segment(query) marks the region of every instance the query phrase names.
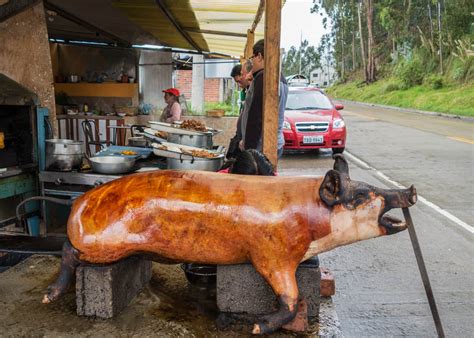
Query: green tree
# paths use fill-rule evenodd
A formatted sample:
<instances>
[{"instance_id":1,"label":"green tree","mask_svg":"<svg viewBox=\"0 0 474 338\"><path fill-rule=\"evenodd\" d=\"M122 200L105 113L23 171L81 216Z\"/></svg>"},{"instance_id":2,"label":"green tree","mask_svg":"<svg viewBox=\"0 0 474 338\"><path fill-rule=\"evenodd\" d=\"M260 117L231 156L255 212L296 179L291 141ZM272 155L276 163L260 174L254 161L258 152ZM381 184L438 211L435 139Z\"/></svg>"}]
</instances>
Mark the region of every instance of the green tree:
<instances>
[{"instance_id":1,"label":"green tree","mask_svg":"<svg viewBox=\"0 0 474 338\"><path fill-rule=\"evenodd\" d=\"M307 40L303 40L300 46L296 47L295 46L291 46L288 51L285 52L283 56L282 67L282 71L285 76L296 74L301 74L309 77L311 71L316 68L320 66L320 56L314 46L309 46L309 42Z\"/></svg>"}]
</instances>

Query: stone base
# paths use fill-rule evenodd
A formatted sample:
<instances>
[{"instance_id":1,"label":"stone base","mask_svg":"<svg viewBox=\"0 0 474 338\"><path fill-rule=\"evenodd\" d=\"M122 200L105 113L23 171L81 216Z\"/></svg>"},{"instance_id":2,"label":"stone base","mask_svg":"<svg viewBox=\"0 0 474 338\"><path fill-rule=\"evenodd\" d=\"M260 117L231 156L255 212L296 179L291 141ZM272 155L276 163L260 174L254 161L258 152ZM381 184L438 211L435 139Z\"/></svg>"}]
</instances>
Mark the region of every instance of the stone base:
<instances>
[{"instance_id":1,"label":"stone base","mask_svg":"<svg viewBox=\"0 0 474 338\"><path fill-rule=\"evenodd\" d=\"M273 291L260 274L259 274L250 263L246 264L219 266L217 268L217 305L220 312L226 313L250 315L251 316L271 313L277 309L278 303ZM306 300L308 316L310 323L317 319L319 313L320 297L320 279L321 275L317 258L313 258L299 265L296 275L300 296Z\"/></svg>"},{"instance_id":2,"label":"stone base","mask_svg":"<svg viewBox=\"0 0 474 338\"><path fill-rule=\"evenodd\" d=\"M151 262L134 257L130 257L117 263L105 266L79 266L76 273L76 294L77 314L81 316L92 316L106 319L111 318L116 315L129 304L132 299L141 291L151 278Z\"/></svg>"}]
</instances>

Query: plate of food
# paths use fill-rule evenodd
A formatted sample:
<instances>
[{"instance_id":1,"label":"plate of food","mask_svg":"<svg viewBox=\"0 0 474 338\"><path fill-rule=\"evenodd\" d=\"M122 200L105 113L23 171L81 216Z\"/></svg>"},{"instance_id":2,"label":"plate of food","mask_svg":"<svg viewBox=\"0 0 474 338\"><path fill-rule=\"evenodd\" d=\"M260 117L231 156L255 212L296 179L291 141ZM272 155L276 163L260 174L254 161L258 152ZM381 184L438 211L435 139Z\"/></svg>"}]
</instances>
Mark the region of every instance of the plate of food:
<instances>
[{"instance_id":1,"label":"plate of food","mask_svg":"<svg viewBox=\"0 0 474 338\"><path fill-rule=\"evenodd\" d=\"M113 156L132 157L137 159L142 158L146 158L152 153L152 149L140 147L122 146L117 146L113 145L109 147L102 150L98 152L95 156Z\"/></svg>"},{"instance_id":2,"label":"plate of food","mask_svg":"<svg viewBox=\"0 0 474 338\"><path fill-rule=\"evenodd\" d=\"M148 122L152 129L164 132L185 135L201 135L210 133L215 134L219 133L220 131L212 128L206 127L204 123L197 120L192 119L188 120L180 121L172 124L163 122L153 121Z\"/></svg>"}]
</instances>

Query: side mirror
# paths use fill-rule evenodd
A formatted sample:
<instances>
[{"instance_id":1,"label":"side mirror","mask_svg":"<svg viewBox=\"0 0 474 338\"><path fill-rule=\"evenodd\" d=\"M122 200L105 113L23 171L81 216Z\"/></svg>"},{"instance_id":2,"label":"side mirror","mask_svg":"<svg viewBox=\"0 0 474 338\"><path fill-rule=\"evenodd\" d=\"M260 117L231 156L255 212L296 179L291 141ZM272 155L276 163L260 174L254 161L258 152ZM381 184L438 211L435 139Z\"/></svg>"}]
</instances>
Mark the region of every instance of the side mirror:
<instances>
[{"instance_id":1,"label":"side mirror","mask_svg":"<svg viewBox=\"0 0 474 338\"><path fill-rule=\"evenodd\" d=\"M344 105L339 103L335 104L335 109L338 110L342 110L344 109Z\"/></svg>"}]
</instances>

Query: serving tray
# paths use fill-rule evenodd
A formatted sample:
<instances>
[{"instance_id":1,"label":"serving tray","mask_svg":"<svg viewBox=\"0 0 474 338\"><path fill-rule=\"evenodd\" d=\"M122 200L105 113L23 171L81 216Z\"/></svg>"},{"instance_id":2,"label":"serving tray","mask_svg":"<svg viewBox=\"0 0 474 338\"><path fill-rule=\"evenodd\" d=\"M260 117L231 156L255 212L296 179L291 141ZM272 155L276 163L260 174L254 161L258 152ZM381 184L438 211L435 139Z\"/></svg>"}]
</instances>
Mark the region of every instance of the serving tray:
<instances>
[{"instance_id":1,"label":"serving tray","mask_svg":"<svg viewBox=\"0 0 474 338\"><path fill-rule=\"evenodd\" d=\"M183 153L180 149L189 150L187 151L196 150L201 151L205 149L173 143L167 142L161 142L160 144L156 143L152 143L153 153L158 156L161 156L169 158L180 159L190 159L195 158L200 159L211 160L220 158L224 157L224 153L220 153L216 151L206 150L211 153L217 154L218 156L214 158L204 158L195 156L188 154ZM167 150L159 149L159 145L163 145L168 148Z\"/></svg>"}]
</instances>

